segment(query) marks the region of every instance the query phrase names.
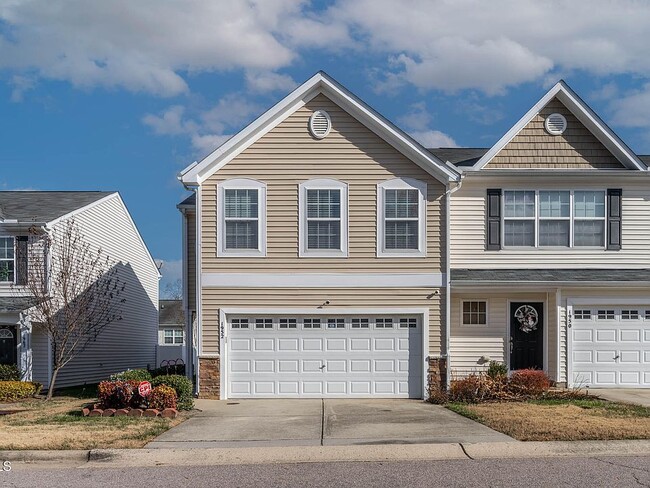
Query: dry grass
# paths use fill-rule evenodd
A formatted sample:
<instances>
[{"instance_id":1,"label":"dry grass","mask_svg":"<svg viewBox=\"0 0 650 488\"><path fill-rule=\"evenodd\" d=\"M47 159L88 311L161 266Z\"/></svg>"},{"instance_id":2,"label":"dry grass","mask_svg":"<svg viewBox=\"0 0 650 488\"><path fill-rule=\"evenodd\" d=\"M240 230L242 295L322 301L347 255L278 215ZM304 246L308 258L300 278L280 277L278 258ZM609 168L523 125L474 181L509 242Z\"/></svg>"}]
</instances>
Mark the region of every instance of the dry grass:
<instances>
[{"instance_id":1,"label":"dry grass","mask_svg":"<svg viewBox=\"0 0 650 488\"><path fill-rule=\"evenodd\" d=\"M493 429L522 441L585 440L650 439L650 408L636 406L598 400L547 400L545 401L488 403L482 404L452 404L447 407L452 410L482 423Z\"/></svg>"},{"instance_id":2,"label":"dry grass","mask_svg":"<svg viewBox=\"0 0 650 488\"><path fill-rule=\"evenodd\" d=\"M81 407L96 400L87 395L69 396L64 395L55 397L49 402L38 399L32 399L5 406L1 410L25 410L18 413L0 416L0 450L49 449L137 448L141 447L163 432L185 420L190 414L181 411L176 419L117 417L83 417L80 411Z\"/></svg>"}]
</instances>

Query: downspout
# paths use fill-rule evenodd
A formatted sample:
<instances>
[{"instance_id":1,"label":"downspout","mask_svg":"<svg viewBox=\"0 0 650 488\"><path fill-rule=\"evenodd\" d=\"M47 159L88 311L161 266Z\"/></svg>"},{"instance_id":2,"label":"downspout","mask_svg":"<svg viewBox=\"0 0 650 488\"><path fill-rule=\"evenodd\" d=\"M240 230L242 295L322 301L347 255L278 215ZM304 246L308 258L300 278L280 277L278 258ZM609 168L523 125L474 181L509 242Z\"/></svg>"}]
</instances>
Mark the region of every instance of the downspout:
<instances>
[{"instance_id":1,"label":"downspout","mask_svg":"<svg viewBox=\"0 0 650 488\"><path fill-rule=\"evenodd\" d=\"M445 219L446 235L446 289L445 328L445 338L446 376L445 381L447 390L450 385L450 358L451 314L451 246L450 242L451 234L450 215L451 199L451 195L460 189L465 175L461 173L456 187L452 188L448 186L445 195L445 211L446 215Z\"/></svg>"}]
</instances>

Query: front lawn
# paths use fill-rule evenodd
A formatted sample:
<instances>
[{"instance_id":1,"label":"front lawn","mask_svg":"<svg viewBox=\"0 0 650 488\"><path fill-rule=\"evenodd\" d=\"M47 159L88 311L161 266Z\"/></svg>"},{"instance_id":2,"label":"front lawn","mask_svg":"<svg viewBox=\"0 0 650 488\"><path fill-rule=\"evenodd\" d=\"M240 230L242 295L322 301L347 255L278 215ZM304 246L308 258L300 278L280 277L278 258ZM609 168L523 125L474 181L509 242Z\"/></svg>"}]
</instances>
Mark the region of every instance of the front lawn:
<instances>
[{"instance_id":1,"label":"front lawn","mask_svg":"<svg viewBox=\"0 0 650 488\"><path fill-rule=\"evenodd\" d=\"M517 402L495 402L476 404L452 403L445 405L451 410L521 441L559 441L594 440L650 439L650 408L624 404L596 399L548 399Z\"/></svg>"},{"instance_id":2,"label":"front lawn","mask_svg":"<svg viewBox=\"0 0 650 488\"><path fill-rule=\"evenodd\" d=\"M140 448L163 432L185 420L190 415L186 412L179 412L177 419L120 417L82 417L81 408L85 405L96 402L96 387L82 389L70 389L61 391L49 402L35 398L4 405L0 410L0 450L37 449L83 449L106 448ZM19 411L7 415L8 411Z\"/></svg>"}]
</instances>

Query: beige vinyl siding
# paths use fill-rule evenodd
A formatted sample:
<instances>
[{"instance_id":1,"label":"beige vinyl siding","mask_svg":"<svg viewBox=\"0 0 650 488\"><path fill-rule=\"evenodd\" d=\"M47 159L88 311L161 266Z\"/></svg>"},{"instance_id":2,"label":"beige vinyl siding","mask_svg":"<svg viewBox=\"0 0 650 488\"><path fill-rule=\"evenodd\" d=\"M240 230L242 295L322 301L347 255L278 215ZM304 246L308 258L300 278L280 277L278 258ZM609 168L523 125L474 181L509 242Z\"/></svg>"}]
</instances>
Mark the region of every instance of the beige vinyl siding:
<instances>
[{"instance_id":1,"label":"beige vinyl siding","mask_svg":"<svg viewBox=\"0 0 650 488\"><path fill-rule=\"evenodd\" d=\"M507 363L510 332L509 327L509 301L517 301L546 302L544 324L548 339L548 350L546 366L550 376L554 379L557 369L556 350L551 338L557 335L557 310L555 304L555 290L541 293L491 292L487 290L470 293L462 293L452 292L451 303L450 371L452 379L462 377L472 373L486 370L489 363L480 362L481 356L487 356L492 360ZM487 300L488 308L488 325L462 325L461 305L463 301L480 301Z\"/></svg>"},{"instance_id":2,"label":"beige vinyl siding","mask_svg":"<svg viewBox=\"0 0 650 488\"><path fill-rule=\"evenodd\" d=\"M613 175L607 178L600 177L538 176L514 176L484 177L480 175L465 180L461 189L453 194L450 208L451 268L569 268L583 266L606 268L628 267L633 268L650 268L650 198L650 188L645 178L640 176L637 180L627 177L617 178ZM565 189L569 190L623 188L622 213L622 249L618 251L575 247L575 248L520 249L507 248L497 251L485 251L486 192L487 188L518 189Z\"/></svg>"},{"instance_id":3,"label":"beige vinyl siding","mask_svg":"<svg viewBox=\"0 0 650 488\"><path fill-rule=\"evenodd\" d=\"M202 272L316 272L329 271L438 273L445 271L444 252L445 247L444 200L445 186L393 148L323 95L319 95L279 124L202 184L201 190L202 206ZM376 223L377 184L397 177L411 177L426 182L428 186L427 205L427 256L423 258L376 258ZM334 178L349 184L349 258L298 258L298 225L299 214L298 195L298 184L313 178ZM216 257L216 197L217 183L232 178L250 178L267 183L267 256L258 258ZM333 120L330 135L318 141L308 133L308 119L315 109L325 109Z\"/></svg>"},{"instance_id":4,"label":"beige vinyl siding","mask_svg":"<svg viewBox=\"0 0 650 488\"><path fill-rule=\"evenodd\" d=\"M196 213L187 211L185 214L186 222L186 230L187 234L186 238L187 254L187 261L185 264L187 267L187 278L188 308L190 310L196 310L196 235Z\"/></svg>"},{"instance_id":5,"label":"beige vinyl siding","mask_svg":"<svg viewBox=\"0 0 650 488\"><path fill-rule=\"evenodd\" d=\"M574 168L621 169L623 166L605 147L558 99L554 98L486 165L485 169L527 168L568 169ZM563 135L551 135L544 129L544 122L547 116L552 113L560 113L567 119L567 127Z\"/></svg>"},{"instance_id":6,"label":"beige vinyl siding","mask_svg":"<svg viewBox=\"0 0 650 488\"><path fill-rule=\"evenodd\" d=\"M434 356L440 356L443 352L444 329L442 322L445 316L444 303L445 289L441 288L438 295L432 295L435 289L409 288L381 289L377 288L328 288L324 289L312 288L305 289L285 288L258 289L252 288L213 289L204 287L202 310L203 354L219 354L219 309L232 307L245 308L269 307L279 310L290 308L314 308L314 314L327 314L327 306L321 309L316 309L327 300L331 301L329 307L344 308L376 307L385 308L429 308L429 353Z\"/></svg>"},{"instance_id":7,"label":"beige vinyl siding","mask_svg":"<svg viewBox=\"0 0 650 488\"><path fill-rule=\"evenodd\" d=\"M119 199L115 196L77 214L75 220L79 225L84 236L93 246L101 247L106 255L118 264L120 277L125 284L125 290L122 296L126 301L122 306L122 320L112 324L81 354L62 369L57 380L57 387L96 382L106 378L111 374L130 368L144 368L155 365L158 328L158 274L149 256Z\"/></svg>"}]
</instances>

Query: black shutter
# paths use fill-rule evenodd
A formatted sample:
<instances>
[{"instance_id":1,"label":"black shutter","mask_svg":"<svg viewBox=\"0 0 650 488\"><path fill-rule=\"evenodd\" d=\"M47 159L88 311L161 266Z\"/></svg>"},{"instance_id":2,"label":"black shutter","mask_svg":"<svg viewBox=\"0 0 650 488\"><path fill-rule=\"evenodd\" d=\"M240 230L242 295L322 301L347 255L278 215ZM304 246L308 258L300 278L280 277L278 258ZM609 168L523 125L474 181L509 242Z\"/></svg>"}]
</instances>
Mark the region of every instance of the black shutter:
<instances>
[{"instance_id":1,"label":"black shutter","mask_svg":"<svg viewBox=\"0 0 650 488\"><path fill-rule=\"evenodd\" d=\"M16 257L15 255L16 264L15 273L16 271L15 281L17 285L27 285L28 261L28 236L18 236L15 238L16 244L15 248L16 252Z\"/></svg>"},{"instance_id":2,"label":"black shutter","mask_svg":"<svg viewBox=\"0 0 650 488\"><path fill-rule=\"evenodd\" d=\"M486 250L501 250L501 196L502 192L501 189L487 189L487 221Z\"/></svg>"},{"instance_id":3,"label":"black shutter","mask_svg":"<svg viewBox=\"0 0 650 488\"><path fill-rule=\"evenodd\" d=\"M621 224L622 214L622 189L607 189L607 204L608 208L607 217L607 250L620 250L622 247L622 228Z\"/></svg>"}]
</instances>

